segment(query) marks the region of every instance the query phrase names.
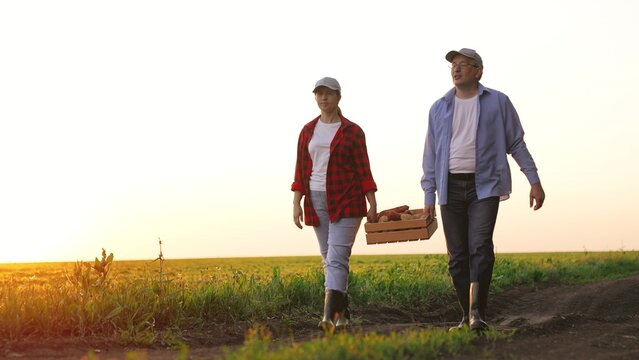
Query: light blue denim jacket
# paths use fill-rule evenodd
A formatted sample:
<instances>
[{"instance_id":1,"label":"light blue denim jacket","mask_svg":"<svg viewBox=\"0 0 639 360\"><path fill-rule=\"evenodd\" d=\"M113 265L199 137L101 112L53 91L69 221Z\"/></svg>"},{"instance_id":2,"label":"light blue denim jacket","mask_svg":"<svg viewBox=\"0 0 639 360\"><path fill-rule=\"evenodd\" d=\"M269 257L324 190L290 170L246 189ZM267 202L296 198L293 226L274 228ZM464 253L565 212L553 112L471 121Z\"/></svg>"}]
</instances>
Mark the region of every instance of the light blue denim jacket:
<instances>
[{"instance_id":1,"label":"light blue denim jacket","mask_svg":"<svg viewBox=\"0 0 639 360\"><path fill-rule=\"evenodd\" d=\"M502 93L479 84L479 118L476 139L476 167L475 180L478 199L496 196L506 200L513 189L510 170L506 154L512 155L531 185L540 182L535 163L524 142L524 132L516 111L508 97ZM433 104L429 113L428 127L424 149L422 187L425 193L425 205L434 205L437 191L440 205L447 205L449 157L454 106L455 89L453 88Z\"/></svg>"}]
</instances>

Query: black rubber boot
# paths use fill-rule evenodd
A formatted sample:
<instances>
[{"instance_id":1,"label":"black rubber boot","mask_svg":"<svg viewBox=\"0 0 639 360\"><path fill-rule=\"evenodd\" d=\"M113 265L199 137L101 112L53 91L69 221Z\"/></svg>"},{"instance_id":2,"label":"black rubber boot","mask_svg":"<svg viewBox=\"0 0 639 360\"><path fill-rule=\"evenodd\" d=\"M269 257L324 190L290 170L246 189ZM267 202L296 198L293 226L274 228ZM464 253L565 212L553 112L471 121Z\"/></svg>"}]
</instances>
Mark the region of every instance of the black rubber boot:
<instances>
[{"instance_id":1,"label":"black rubber boot","mask_svg":"<svg viewBox=\"0 0 639 360\"><path fill-rule=\"evenodd\" d=\"M460 330L465 327L469 327L469 287L461 286L456 286L456 291L458 302L462 311L462 318L459 324L450 328L449 327L449 331L453 331Z\"/></svg>"},{"instance_id":2,"label":"black rubber boot","mask_svg":"<svg viewBox=\"0 0 639 360\"><path fill-rule=\"evenodd\" d=\"M486 293L481 295L480 284L477 282L472 282L470 285L470 291L469 300L470 304L469 311L469 323L470 329L474 331L481 332L488 329L488 324L484 320L483 315L486 309L481 307L483 299L484 304L484 308L487 299L487 289L482 289Z\"/></svg>"},{"instance_id":3,"label":"black rubber boot","mask_svg":"<svg viewBox=\"0 0 639 360\"><path fill-rule=\"evenodd\" d=\"M489 289L490 283L486 282L482 283L480 283L479 294L479 307L480 315L481 319L486 319L486 310L487 306Z\"/></svg>"},{"instance_id":4,"label":"black rubber boot","mask_svg":"<svg viewBox=\"0 0 639 360\"><path fill-rule=\"evenodd\" d=\"M342 311L344 300L344 294L339 291L335 290L326 290L325 293L324 312L323 317L319 324L320 329L324 330L325 332L332 333L334 332L339 311Z\"/></svg>"},{"instance_id":5,"label":"black rubber boot","mask_svg":"<svg viewBox=\"0 0 639 360\"><path fill-rule=\"evenodd\" d=\"M347 329L350 325L350 320L349 303L348 296L346 293L342 293L342 302L340 305L341 311L338 312L338 316L337 320L335 324L337 331L343 331Z\"/></svg>"}]
</instances>

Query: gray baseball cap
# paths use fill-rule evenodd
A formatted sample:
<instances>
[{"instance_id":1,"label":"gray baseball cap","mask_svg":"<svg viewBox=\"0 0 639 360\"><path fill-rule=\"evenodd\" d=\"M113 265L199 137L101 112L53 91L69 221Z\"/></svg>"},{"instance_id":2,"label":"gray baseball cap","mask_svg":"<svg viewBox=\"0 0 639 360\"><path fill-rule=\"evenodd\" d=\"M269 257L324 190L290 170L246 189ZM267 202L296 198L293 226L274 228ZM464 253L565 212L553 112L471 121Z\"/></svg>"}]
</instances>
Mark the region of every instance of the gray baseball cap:
<instances>
[{"instance_id":1,"label":"gray baseball cap","mask_svg":"<svg viewBox=\"0 0 639 360\"><path fill-rule=\"evenodd\" d=\"M339 83L336 79L329 77L324 77L316 82L313 92L316 92L317 88L321 86L327 87L328 88L332 90L339 91L341 92L341 87Z\"/></svg>"},{"instance_id":2,"label":"gray baseball cap","mask_svg":"<svg viewBox=\"0 0 639 360\"><path fill-rule=\"evenodd\" d=\"M454 50L449 51L446 55L445 58L447 61L452 62L453 58L457 55L461 55L465 56L474 60L480 68L483 68L483 62L481 57L475 50L467 48L462 48L462 49L458 51Z\"/></svg>"}]
</instances>

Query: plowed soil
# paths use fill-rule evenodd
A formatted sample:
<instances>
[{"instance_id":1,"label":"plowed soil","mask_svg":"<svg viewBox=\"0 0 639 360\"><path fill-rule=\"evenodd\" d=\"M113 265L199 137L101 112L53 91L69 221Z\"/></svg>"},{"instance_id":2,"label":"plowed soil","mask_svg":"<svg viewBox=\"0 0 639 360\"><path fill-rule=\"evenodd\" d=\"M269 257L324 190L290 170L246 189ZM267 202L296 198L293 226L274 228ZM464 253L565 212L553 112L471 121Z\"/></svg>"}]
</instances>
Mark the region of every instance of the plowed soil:
<instances>
[{"instance_id":1,"label":"plowed soil","mask_svg":"<svg viewBox=\"0 0 639 360\"><path fill-rule=\"evenodd\" d=\"M514 335L506 340L491 342L479 337L471 351L448 358L459 359L639 359L639 275L622 279L605 281L587 285L536 284L513 287L489 298L488 323L500 331L516 330ZM19 359L76 359L87 358L90 350L96 359L125 359L135 352L139 358L158 359L175 359L179 351L159 347L147 348L129 348L98 339L85 338L81 340L67 339L32 339L10 343L1 343L0 357ZM386 333L408 329L435 327L446 328L455 324L459 315L453 298L449 306L429 314L412 314L391 309L369 310L356 314L357 324L351 331ZM251 324L238 324L231 328L220 327L184 336L189 345L189 357L193 359L210 359L222 355L225 348L231 348L242 344L245 331ZM315 328L317 319L310 319L294 330L278 322L267 323L275 339L305 341L322 336Z\"/></svg>"}]
</instances>

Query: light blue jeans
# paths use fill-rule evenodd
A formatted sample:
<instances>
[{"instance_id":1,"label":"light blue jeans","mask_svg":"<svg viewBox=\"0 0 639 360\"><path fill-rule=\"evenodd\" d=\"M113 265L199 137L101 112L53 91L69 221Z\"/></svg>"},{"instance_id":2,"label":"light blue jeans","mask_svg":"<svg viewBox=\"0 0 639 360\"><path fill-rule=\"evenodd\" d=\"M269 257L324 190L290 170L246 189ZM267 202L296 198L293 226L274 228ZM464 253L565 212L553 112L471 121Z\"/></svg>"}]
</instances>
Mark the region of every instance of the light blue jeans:
<instances>
[{"instance_id":1,"label":"light blue jeans","mask_svg":"<svg viewBox=\"0 0 639 360\"><path fill-rule=\"evenodd\" d=\"M330 223L327 206L326 192L318 191L311 191L311 198L315 211L319 217L320 225L314 228L319 244L324 267L325 279L325 290L337 290L343 292L347 292L348 287L349 265L349 260L356 235L362 221L361 217L342 218L333 223Z\"/></svg>"}]
</instances>

